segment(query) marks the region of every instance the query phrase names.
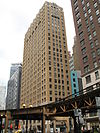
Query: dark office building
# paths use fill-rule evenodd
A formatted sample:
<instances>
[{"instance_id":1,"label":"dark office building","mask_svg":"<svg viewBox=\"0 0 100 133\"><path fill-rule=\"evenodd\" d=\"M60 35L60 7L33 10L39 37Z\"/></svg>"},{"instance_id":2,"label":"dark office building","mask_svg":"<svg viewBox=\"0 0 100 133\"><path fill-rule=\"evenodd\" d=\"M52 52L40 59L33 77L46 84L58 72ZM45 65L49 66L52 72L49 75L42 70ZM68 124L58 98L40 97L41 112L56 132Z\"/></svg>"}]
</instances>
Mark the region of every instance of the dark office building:
<instances>
[{"instance_id":1,"label":"dark office building","mask_svg":"<svg viewBox=\"0 0 100 133\"><path fill-rule=\"evenodd\" d=\"M12 64L10 71L10 78L8 82L7 91L6 105L6 109L18 109L20 106L20 92L21 80L21 76L22 64L18 63L20 64Z\"/></svg>"},{"instance_id":2,"label":"dark office building","mask_svg":"<svg viewBox=\"0 0 100 133\"><path fill-rule=\"evenodd\" d=\"M79 62L82 74L83 88L90 88L88 87L94 88L100 86L100 0L71 0L73 15L75 27L77 40L77 46L79 50L78 55L79 53Z\"/></svg>"}]
</instances>

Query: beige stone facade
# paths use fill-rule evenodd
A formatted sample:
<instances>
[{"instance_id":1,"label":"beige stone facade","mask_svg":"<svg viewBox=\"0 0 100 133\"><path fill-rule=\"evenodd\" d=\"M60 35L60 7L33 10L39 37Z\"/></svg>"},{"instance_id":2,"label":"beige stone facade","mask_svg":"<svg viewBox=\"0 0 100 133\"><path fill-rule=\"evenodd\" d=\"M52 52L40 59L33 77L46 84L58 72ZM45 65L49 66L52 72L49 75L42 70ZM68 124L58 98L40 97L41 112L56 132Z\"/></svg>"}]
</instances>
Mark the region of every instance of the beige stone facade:
<instances>
[{"instance_id":1,"label":"beige stone facade","mask_svg":"<svg viewBox=\"0 0 100 133\"><path fill-rule=\"evenodd\" d=\"M22 70L22 80L21 84L20 107L21 107L21 109L24 102L27 108L30 105L36 106L49 103L60 99L66 97L71 94L71 88L70 77L68 55L67 44L65 26L64 17L64 13L62 8L53 3L51 3L45 2L43 6L40 10L36 17L31 24L25 36L24 43L23 65Z\"/></svg>"}]
</instances>

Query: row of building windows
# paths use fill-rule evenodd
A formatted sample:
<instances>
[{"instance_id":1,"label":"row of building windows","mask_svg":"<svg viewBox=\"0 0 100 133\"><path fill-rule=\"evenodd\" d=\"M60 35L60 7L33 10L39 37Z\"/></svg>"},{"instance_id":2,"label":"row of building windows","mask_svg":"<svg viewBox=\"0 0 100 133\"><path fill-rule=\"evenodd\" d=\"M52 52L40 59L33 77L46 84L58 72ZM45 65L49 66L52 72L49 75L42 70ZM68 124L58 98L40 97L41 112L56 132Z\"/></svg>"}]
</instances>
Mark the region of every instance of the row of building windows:
<instances>
[{"instance_id":1,"label":"row of building windows","mask_svg":"<svg viewBox=\"0 0 100 133\"><path fill-rule=\"evenodd\" d=\"M96 68L99 66L97 65L100 65L100 59L99 59L97 64L97 61L93 61L93 65L95 69ZM86 73L90 71L90 66L88 65L84 67L84 73Z\"/></svg>"},{"instance_id":2,"label":"row of building windows","mask_svg":"<svg viewBox=\"0 0 100 133\"><path fill-rule=\"evenodd\" d=\"M45 6L46 4L48 8L51 7L52 9L53 11L53 9L57 11L58 10L62 11L62 8L58 6L54 3L45 2Z\"/></svg>"},{"instance_id":3,"label":"row of building windows","mask_svg":"<svg viewBox=\"0 0 100 133\"><path fill-rule=\"evenodd\" d=\"M97 17L99 14L99 9L98 8L95 12ZM85 19L87 16L88 16L86 11L84 14ZM88 9L88 14L92 13L91 12L91 9ZM92 15L90 18L90 21L94 20L93 19Z\"/></svg>"},{"instance_id":4,"label":"row of building windows","mask_svg":"<svg viewBox=\"0 0 100 133\"><path fill-rule=\"evenodd\" d=\"M89 62L88 61L88 57L86 56L84 57L83 58L83 63ZM96 54L94 50L92 53L91 51L92 58L96 58ZM97 55L100 56L100 48L99 48L95 51L97 51ZM86 52L86 48L82 49L83 51L83 53Z\"/></svg>"},{"instance_id":5,"label":"row of building windows","mask_svg":"<svg viewBox=\"0 0 100 133\"><path fill-rule=\"evenodd\" d=\"M77 7L75 9L76 12L77 10L76 15L77 24L80 25L78 28L78 29L81 28L81 22L80 14L78 8L79 10L78 4ZM86 25L88 25L88 23L87 12L84 12L84 15L86 19L87 17L86 21ZM90 22L94 20L93 19L92 15L89 16ZM97 16L99 15L99 9L98 9L95 11ZM89 15L91 13L91 9L89 7L88 11ZM100 16L96 19L98 19L98 23L100 23ZM83 11L85 11L85 7L83 7ZM89 6L89 3L88 4Z\"/></svg>"},{"instance_id":6,"label":"row of building windows","mask_svg":"<svg viewBox=\"0 0 100 133\"><path fill-rule=\"evenodd\" d=\"M91 75L89 75L85 78L86 80L86 84L91 83ZM100 77L99 71L96 71L95 74L95 78L97 81Z\"/></svg>"},{"instance_id":7,"label":"row of building windows","mask_svg":"<svg viewBox=\"0 0 100 133\"><path fill-rule=\"evenodd\" d=\"M79 36L81 41L80 42L80 43L82 47L85 43L83 38L83 41L82 39L84 36L83 30L80 34L79 32ZM92 35L90 33L88 36L89 41L93 40L92 39ZM93 37L95 37L97 35L95 30L94 32L93 30Z\"/></svg>"}]
</instances>

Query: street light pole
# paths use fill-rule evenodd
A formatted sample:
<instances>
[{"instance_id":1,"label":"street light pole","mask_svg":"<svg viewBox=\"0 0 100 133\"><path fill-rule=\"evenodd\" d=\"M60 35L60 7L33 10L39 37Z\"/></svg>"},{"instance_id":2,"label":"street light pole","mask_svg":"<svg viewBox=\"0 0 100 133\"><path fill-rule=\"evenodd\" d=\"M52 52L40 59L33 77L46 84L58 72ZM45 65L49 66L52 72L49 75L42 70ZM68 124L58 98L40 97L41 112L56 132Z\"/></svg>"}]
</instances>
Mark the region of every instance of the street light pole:
<instances>
[{"instance_id":1,"label":"street light pole","mask_svg":"<svg viewBox=\"0 0 100 133\"><path fill-rule=\"evenodd\" d=\"M27 111L26 120L26 133L28 133L27 128L28 130L28 113Z\"/></svg>"},{"instance_id":2,"label":"street light pole","mask_svg":"<svg viewBox=\"0 0 100 133\"><path fill-rule=\"evenodd\" d=\"M23 119L23 131L24 129L25 121ZM23 107L25 110L26 105L24 102ZM27 124L27 120L26 121L26 126ZM27 115L26 118L27 119Z\"/></svg>"},{"instance_id":3,"label":"street light pole","mask_svg":"<svg viewBox=\"0 0 100 133\"><path fill-rule=\"evenodd\" d=\"M45 133L45 108L43 108L42 117L42 133Z\"/></svg>"},{"instance_id":4,"label":"street light pole","mask_svg":"<svg viewBox=\"0 0 100 133\"><path fill-rule=\"evenodd\" d=\"M0 115L0 133L2 132L2 117Z\"/></svg>"},{"instance_id":5,"label":"street light pole","mask_svg":"<svg viewBox=\"0 0 100 133\"><path fill-rule=\"evenodd\" d=\"M30 133L31 131L32 125L31 120L30 118ZM34 106L31 105L28 107L32 108Z\"/></svg>"}]
</instances>

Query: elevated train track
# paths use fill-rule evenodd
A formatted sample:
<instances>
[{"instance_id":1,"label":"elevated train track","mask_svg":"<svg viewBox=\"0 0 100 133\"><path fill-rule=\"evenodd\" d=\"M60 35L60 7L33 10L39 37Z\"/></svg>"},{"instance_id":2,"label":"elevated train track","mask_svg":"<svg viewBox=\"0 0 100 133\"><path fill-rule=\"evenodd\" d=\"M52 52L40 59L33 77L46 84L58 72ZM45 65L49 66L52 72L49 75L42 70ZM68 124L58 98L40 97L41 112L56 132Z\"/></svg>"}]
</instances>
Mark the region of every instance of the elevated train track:
<instances>
[{"instance_id":1,"label":"elevated train track","mask_svg":"<svg viewBox=\"0 0 100 133\"><path fill-rule=\"evenodd\" d=\"M100 109L100 106L97 106L96 101L96 97L100 97L100 85L99 87L92 89L94 90L88 89L86 93L86 89L85 91L84 89L82 93L81 91L79 96L71 95L70 96L55 102L50 103L48 104L35 107L27 108L18 109L6 110L0 110L0 118L6 117L4 118L9 119L27 120L42 120L42 127L45 128L44 124L46 119L48 119L47 120L57 116L61 117L65 117L69 116L74 117L74 110L77 109L81 109L83 114L91 112L94 112L98 110L96 109ZM45 133L44 129L43 128L42 132Z\"/></svg>"}]
</instances>

